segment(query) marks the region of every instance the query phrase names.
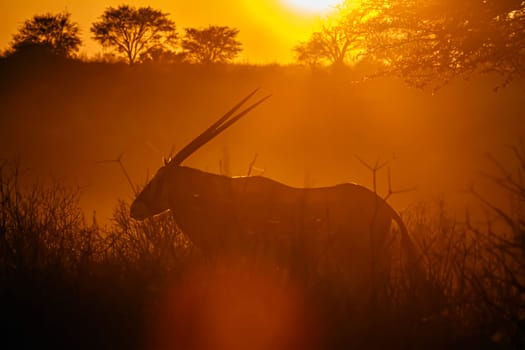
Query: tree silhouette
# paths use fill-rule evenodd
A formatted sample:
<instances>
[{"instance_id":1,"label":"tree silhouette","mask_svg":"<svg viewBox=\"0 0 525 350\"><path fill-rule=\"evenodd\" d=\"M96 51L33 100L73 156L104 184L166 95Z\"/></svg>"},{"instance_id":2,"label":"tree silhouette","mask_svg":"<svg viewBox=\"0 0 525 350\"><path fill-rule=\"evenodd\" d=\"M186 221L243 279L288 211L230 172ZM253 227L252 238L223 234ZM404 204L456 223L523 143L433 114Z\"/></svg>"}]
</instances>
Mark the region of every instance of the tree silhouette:
<instances>
[{"instance_id":1,"label":"tree silhouette","mask_svg":"<svg viewBox=\"0 0 525 350\"><path fill-rule=\"evenodd\" d=\"M304 63L311 65L325 64L338 65L344 64L349 54L353 38L347 35L344 27L340 25L336 25L334 26L323 26L322 30L318 32L314 32L308 40L299 44L294 49L298 61Z\"/></svg>"},{"instance_id":2,"label":"tree silhouette","mask_svg":"<svg viewBox=\"0 0 525 350\"><path fill-rule=\"evenodd\" d=\"M59 56L68 57L73 57L78 50L81 43L78 24L71 21L71 14L67 12L56 14L49 13L41 15L36 15L32 18L24 22L17 33L13 37L10 53L14 53L28 50L47 51Z\"/></svg>"},{"instance_id":3,"label":"tree silhouette","mask_svg":"<svg viewBox=\"0 0 525 350\"><path fill-rule=\"evenodd\" d=\"M189 28L185 28L185 36L182 41L182 47L187 60L191 62L204 64L217 63L223 63L233 60L242 50L241 43L235 39L240 30L224 26L215 26L211 25L203 29Z\"/></svg>"},{"instance_id":4,"label":"tree silhouette","mask_svg":"<svg viewBox=\"0 0 525 350\"><path fill-rule=\"evenodd\" d=\"M354 59L363 52L363 45L362 41L365 28L362 24L368 15L367 8L358 6L354 3L346 6L338 6L338 12L331 18L326 20L320 31L314 32L307 41L302 42L293 49L295 52L297 61L301 63L306 63L310 65L326 64L335 65L343 65Z\"/></svg>"},{"instance_id":5,"label":"tree silhouette","mask_svg":"<svg viewBox=\"0 0 525 350\"><path fill-rule=\"evenodd\" d=\"M369 56L384 64L385 72L403 77L409 84L422 88L431 85L438 88L457 77L467 77L480 72L496 72L503 76L503 84L507 84L515 77L523 74L525 52L524 48L525 38L525 2L514 0L495 1L470 0L452 4L447 0L402 1L392 0L388 6L380 6L380 0L365 0L366 5L375 6L376 15L369 19L366 37L367 52Z\"/></svg>"},{"instance_id":6,"label":"tree silhouette","mask_svg":"<svg viewBox=\"0 0 525 350\"><path fill-rule=\"evenodd\" d=\"M313 66L326 63L335 65L344 63L346 53L347 41L344 36L344 33L338 25L334 27L324 27L322 31L314 32L308 40L304 42L302 42L294 48L298 62L303 63Z\"/></svg>"},{"instance_id":7,"label":"tree silhouette","mask_svg":"<svg viewBox=\"0 0 525 350\"><path fill-rule=\"evenodd\" d=\"M108 7L98 21L92 24L91 31L94 35L93 38L105 47L112 48L126 57L129 64L134 64L148 51L171 46L177 37L176 32L175 23L168 18L168 14L148 7L137 8L126 5L122 5L116 8Z\"/></svg>"},{"instance_id":8,"label":"tree silhouette","mask_svg":"<svg viewBox=\"0 0 525 350\"><path fill-rule=\"evenodd\" d=\"M381 61L388 62L388 68L397 75L403 75L408 82L419 87L432 84L438 87L457 77L468 77L475 73L495 72L503 76L503 86L516 77L522 75L525 64L525 2L512 0L495 1L471 0L452 5L446 0L433 1L426 0L417 4L403 4L399 1L393 7L383 10L384 15L376 19L374 26L379 28L376 37L369 41L370 48L369 52Z\"/></svg>"}]
</instances>

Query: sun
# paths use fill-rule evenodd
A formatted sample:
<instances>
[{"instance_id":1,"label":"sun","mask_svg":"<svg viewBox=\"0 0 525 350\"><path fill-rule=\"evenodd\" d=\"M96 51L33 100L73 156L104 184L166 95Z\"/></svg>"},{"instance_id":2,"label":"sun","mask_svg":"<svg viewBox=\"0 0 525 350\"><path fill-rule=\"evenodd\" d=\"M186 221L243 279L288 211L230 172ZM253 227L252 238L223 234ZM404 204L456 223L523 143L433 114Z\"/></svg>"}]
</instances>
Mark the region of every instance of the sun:
<instances>
[{"instance_id":1,"label":"sun","mask_svg":"<svg viewBox=\"0 0 525 350\"><path fill-rule=\"evenodd\" d=\"M334 9L335 6L342 3L342 0L281 0L286 6L302 12L311 13L325 13L329 12Z\"/></svg>"}]
</instances>

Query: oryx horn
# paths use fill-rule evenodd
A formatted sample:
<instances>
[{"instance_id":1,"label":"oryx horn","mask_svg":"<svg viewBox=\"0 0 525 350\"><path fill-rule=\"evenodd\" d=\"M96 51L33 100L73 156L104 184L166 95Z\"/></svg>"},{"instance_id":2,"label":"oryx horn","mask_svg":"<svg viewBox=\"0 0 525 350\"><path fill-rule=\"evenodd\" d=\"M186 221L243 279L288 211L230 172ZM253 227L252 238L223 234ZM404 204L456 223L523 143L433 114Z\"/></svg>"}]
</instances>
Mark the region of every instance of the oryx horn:
<instances>
[{"instance_id":1,"label":"oryx horn","mask_svg":"<svg viewBox=\"0 0 525 350\"><path fill-rule=\"evenodd\" d=\"M234 116L231 116L259 90L259 88L257 88L237 104L230 110L198 136L194 139L181 150L169 161L168 165L179 165L192 154L201 147L230 126L270 97L271 95L266 96L251 105L241 112Z\"/></svg>"}]
</instances>

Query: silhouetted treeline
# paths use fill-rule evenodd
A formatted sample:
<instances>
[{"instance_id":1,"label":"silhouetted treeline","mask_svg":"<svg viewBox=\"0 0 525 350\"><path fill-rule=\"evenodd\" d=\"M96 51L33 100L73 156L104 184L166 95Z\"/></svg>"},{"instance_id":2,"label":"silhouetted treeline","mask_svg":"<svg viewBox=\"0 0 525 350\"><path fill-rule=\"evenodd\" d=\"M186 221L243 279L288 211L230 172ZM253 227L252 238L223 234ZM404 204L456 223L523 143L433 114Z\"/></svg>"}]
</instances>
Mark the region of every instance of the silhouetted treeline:
<instances>
[{"instance_id":1,"label":"silhouetted treeline","mask_svg":"<svg viewBox=\"0 0 525 350\"><path fill-rule=\"evenodd\" d=\"M149 7L136 7L128 5L120 5L116 7L107 7L98 20L91 24L90 30L94 39L104 48L111 51L98 56L101 61L121 61L130 64L149 62L178 63L182 62L208 64L231 62L242 50L242 44L236 39L240 30L226 26L209 25L204 28L185 28L185 33L180 39L174 21L169 18L169 14ZM43 55L67 58L76 58L82 42L78 23L73 21L68 11L56 14L48 13L35 15L23 23L13 37L3 56L31 55L37 59Z\"/></svg>"},{"instance_id":2,"label":"silhouetted treeline","mask_svg":"<svg viewBox=\"0 0 525 350\"><path fill-rule=\"evenodd\" d=\"M525 4L519 0L492 2L481 0L466 1L460 5L451 0L425 0L417 1L395 0L363 0L359 1L347 0L334 8L333 12L321 21L321 28L291 50L295 52L297 61L314 67L328 64L339 66L365 62L376 67L373 75L399 77L412 86L436 90L459 78L468 78L487 73L499 74L498 88L523 78L524 59L522 45L524 38ZM149 62L178 63L183 62L206 64L231 62L242 50L242 43L237 40L239 29L226 26L211 25L201 28L185 28L182 37L177 31L176 23L171 19L169 14L150 7L137 7L124 4L115 7L107 7L97 20L90 25L91 37L109 52L98 59L115 61L122 60L130 64ZM37 14L22 24L6 51L7 55L25 51L44 50L62 57L76 57L81 41L78 24L71 19L71 14L66 11L58 14Z\"/></svg>"}]
</instances>

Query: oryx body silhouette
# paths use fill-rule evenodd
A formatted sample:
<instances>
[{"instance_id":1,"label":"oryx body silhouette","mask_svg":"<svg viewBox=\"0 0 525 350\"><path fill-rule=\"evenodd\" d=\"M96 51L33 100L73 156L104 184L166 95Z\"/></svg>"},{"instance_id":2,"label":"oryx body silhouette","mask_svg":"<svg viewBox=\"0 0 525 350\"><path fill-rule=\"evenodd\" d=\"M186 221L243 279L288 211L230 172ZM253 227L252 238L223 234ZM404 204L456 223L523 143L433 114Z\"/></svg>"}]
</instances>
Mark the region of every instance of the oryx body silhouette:
<instances>
[{"instance_id":1,"label":"oryx body silhouette","mask_svg":"<svg viewBox=\"0 0 525 350\"><path fill-rule=\"evenodd\" d=\"M304 251L313 251L318 255L324 252L338 260L348 272L358 276L374 260L380 266L388 240L392 221L398 225L405 246L411 245L407 230L399 215L387 202L372 191L360 185L348 183L318 188L294 188L262 176L241 177L237 178L209 173L182 165L183 160L268 98L263 98L235 116L232 115L251 97L255 94L255 90L185 147L163 166L137 196L131 207L131 217L140 220L154 216L167 210L171 211L178 226L200 250L206 253L222 252L263 246L275 249L283 248L292 251L294 247L301 246Z\"/></svg>"}]
</instances>

